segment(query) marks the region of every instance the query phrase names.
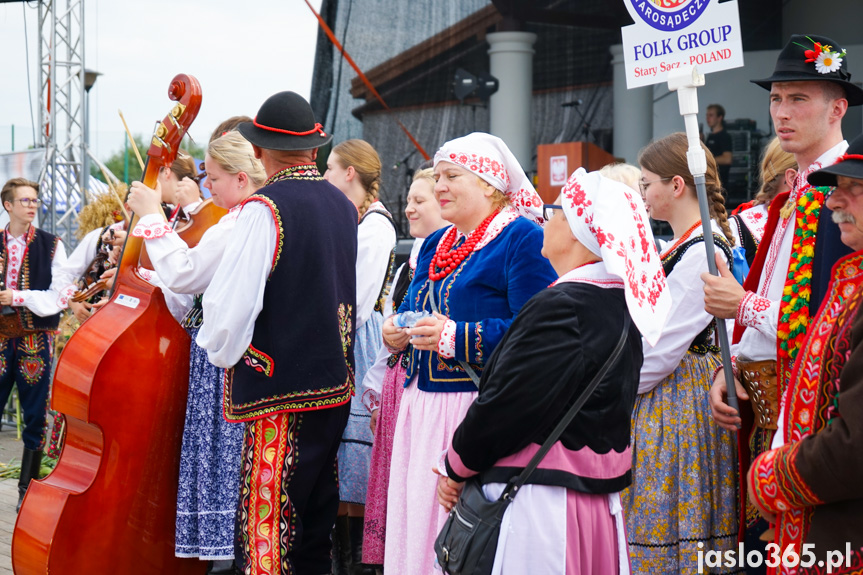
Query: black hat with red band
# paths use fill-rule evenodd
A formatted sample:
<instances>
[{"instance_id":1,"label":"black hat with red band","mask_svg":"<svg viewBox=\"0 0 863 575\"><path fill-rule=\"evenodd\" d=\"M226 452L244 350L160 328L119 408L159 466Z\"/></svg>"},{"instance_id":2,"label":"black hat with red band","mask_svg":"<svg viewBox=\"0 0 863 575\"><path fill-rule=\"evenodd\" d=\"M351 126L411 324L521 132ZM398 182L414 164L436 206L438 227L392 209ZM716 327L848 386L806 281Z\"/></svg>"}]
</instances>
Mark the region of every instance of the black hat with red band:
<instances>
[{"instance_id":1,"label":"black hat with red band","mask_svg":"<svg viewBox=\"0 0 863 575\"><path fill-rule=\"evenodd\" d=\"M262 105L253 121L239 124L238 130L250 143L264 149L289 151L314 149L325 145L331 141L332 136L324 132L323 127L315 121L314 113L309 104L302 96L290 91L282 91L268 98Z\"/></svg>"},{"instance_id":2,"label":"black hat with red band","mask_svg":"<svg viewBox=\"0 0 863 575\"><path fill-rule=\"evenodd\" d=\"M837 176L843 176L855 179L863 180L863 134L851 142L849 147L844 155L839 157L833 165L823 168L812 173L807 178L810 184L814 186L828 186L835 187L837 184Z\"/></svg>"}]
</instances>

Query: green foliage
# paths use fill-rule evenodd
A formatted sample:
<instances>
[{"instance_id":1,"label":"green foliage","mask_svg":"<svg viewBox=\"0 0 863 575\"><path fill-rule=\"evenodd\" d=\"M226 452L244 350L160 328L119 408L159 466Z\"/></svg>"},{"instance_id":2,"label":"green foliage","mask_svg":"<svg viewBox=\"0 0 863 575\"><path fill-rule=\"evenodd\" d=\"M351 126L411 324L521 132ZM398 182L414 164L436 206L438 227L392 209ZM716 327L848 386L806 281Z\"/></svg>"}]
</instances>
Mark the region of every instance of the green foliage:
<instances>
[{"instance_id":1,"label":"green foliage","mask_svg":"<svg viewBox=\"0 0 863 575\"><path fill-rule=\"evenodd\" d=\"M108 169L120 180L124 180L126 157L128 153L128 176L125 182L140 181L143 174L132 146L127 146L128 149L122 148L112 154L108 159L103 161ZM206 149L186 136L182 141L181 148L197 159L203 160ZM144 140L143 136L137 134L133 136L143 160L146 164L147 158L146 154L150 144L150 138ZM99 179L104 180L102 173L98 166L92 164L90 170L91 174Z\"/></svg>"}]
</instances>

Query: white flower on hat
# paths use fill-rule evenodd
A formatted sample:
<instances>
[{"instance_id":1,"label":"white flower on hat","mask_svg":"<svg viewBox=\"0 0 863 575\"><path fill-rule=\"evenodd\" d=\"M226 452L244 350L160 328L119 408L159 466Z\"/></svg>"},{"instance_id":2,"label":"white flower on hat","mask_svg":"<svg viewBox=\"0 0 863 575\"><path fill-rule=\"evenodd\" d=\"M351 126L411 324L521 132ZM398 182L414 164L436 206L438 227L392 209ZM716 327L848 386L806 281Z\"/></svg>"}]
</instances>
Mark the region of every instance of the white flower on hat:
<instances>
[{"instance_id":1,"label":"white flower on hat","mask_svg":"<svg viewBox=\"0 0 863 575\"><path fill-rule=\"evenodd\" d=\"M815 61L815 66L817 71L822 74L827 74L839 70L843 61L840 53L828 51L822 51L817 57Z\"/></svg>"}]
</instances>

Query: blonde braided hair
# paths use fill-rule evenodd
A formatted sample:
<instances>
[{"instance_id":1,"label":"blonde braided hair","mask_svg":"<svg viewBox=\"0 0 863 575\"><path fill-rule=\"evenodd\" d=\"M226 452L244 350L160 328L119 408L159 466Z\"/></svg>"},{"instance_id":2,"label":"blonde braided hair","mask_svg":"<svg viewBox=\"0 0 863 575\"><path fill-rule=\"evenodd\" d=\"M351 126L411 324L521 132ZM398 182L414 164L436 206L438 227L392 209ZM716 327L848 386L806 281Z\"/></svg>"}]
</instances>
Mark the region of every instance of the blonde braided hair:
<instances>
[{"instance_id":1,"label":"blonde braided hair","mask_svg":"<svg viewBox=\"0 0 863 575\"><path fill-rule=\"evenodd\" d=\"M332 151L336 159L343 169L347 169L350 165L354 168L360 179L361 184L366 193L363 203L358 208L360 220L369 208L379 197L382 167L379 155L369 143L360 139L350 139L335 146Z\"/></svg>"}]
</instances>

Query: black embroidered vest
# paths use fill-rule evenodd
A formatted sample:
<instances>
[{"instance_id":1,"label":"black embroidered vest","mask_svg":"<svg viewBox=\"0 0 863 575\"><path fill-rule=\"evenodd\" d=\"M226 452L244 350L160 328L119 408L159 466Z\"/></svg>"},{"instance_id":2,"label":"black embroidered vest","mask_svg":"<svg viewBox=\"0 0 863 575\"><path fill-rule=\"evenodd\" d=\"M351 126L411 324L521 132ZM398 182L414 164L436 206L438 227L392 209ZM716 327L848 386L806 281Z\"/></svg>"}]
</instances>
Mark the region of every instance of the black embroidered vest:
<instances>
[{"instance_id":1,"label":"black embroidered vest","mask_svg":"<svg viewBox=\"0 0 863 575\"><path fill-rule=\"evenodd\" d=\"M688 349L694 353L704 355L710 352L719 353L719 348L714 342L714 333L716 329L716 321L714 318L704 330L695 337ZM667 277L675 266L689 248L704 241L704 236L700 235L684 242L671 252L662 257L662 266ZM713 237L714 245L725 253L730 271L733 266L733 257L730 244L723 236L714 232Z\"/></svg>"},{"instance_id":2,"label":"black embroidered vest","mask_svg":"<svg viewBox=\"0 0 863 575\"><path fill-rule=\"evenodd\" d=\"M263 297L263 307L256 320L251 344L238 363L225 374L225 416L227 420L246 421L261 418L274 413L331 408L346 403L354 392L353 348L356 299L357 212L352 203L336 188L323 180L313 165L291 167L270 179L276 180L245 201L263 203L271 212L277 228L271 231L278 236L272 266Z\"/></svg>"},{"instance_id":3,"label":"black embroidered vest","mask_svg":"<svg viewBox=\"0 0 863 575\"><path fill-rule=\"evenodd\" d=\"M32 226L27 232L25 253L19 277L17 290L36 290L41 291L50 289L52 279L52 264L55 251L59 242L59 237ZM60 313L42 318L23 306L14 308L24 329L30 331L56 330L59 324ZM5 286L6 263L7 259L6 232L3 230L0 245L0 261L4 263L2 272Z\"/></svg>"}]
</instances>

